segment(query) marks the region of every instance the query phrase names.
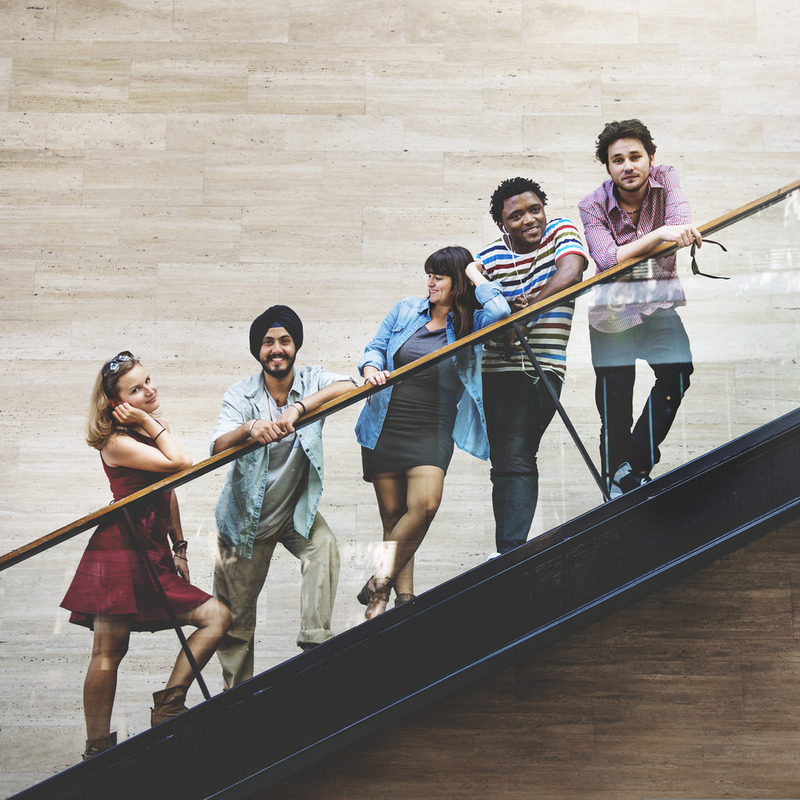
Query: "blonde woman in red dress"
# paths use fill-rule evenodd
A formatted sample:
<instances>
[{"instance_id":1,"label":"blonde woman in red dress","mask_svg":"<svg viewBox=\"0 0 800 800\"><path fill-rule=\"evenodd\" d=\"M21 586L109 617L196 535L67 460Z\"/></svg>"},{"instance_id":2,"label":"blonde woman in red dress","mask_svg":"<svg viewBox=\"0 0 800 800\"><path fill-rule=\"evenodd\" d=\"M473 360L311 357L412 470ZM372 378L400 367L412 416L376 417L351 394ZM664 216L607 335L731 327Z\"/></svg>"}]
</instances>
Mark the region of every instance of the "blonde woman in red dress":
<instances>
[{"instance_id":1,"label":"blonde woman in red dress","mask_svg":"<svg viewBox=\"0 0 800 800\"><path fill-rule=\"evenodd\" d=\"M182 531L177 501L173 492L167 490L129 508L141 545L137 545L118 514L100 525L90 539L73 580L61 605L72 612L70 622L93 629L94 637L92 653L84 685L84 710L88 735L84 760L116 744L116 732L109 731L119 665L127 652L131 631L154 631L172 628L171 616L142 558L141 543L179 624L197 628L187 641L199 669L208 662L231 623L229 608L189 582L188 547ZM191 465L191 460L166 426L156 415L160 404L155 384L141 363L129 352L124 350L103 366L95 382L87 429L87 443L99 451L115 502ZM194 675L186 655L181 650L164 689L153 694L152 726L186 710L185 697Z\"/></svg>"}]
</instances>

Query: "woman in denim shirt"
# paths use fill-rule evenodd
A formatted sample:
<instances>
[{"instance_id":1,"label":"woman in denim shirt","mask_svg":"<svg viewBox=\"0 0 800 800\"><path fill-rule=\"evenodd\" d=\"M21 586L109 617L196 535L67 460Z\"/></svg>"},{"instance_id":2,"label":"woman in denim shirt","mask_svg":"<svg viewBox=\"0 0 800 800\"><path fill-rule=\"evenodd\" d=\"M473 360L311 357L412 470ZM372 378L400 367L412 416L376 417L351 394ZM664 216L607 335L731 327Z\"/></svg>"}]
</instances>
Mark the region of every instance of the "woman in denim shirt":
<instances>
[{"instance_id":1,"label":"woman in denim shirt","mask_svg":"<svg viewBox=\"0 0 800 800\"><path fill-rule=\"evenodd\" d=\"M392 588L397 592L396 606L413 599L413 556L424 538L441 502L444 478L455 445L485 461L489 452L483 408L480 363L482 346L478 344L372 396L362 412L356 426L357 440L361 446L365 480L373 482L383 527L384 547L381 563L358 596L369 618L385 612ZM373 385L384 385L391 371L441 348L474 331L510 315L510 309L498 285L487 281L469 251L461 247L447 247L432 254L426 262L428 298L404 298L393 307L359 361L359 372Z\"/></svg>"}]
</instances>

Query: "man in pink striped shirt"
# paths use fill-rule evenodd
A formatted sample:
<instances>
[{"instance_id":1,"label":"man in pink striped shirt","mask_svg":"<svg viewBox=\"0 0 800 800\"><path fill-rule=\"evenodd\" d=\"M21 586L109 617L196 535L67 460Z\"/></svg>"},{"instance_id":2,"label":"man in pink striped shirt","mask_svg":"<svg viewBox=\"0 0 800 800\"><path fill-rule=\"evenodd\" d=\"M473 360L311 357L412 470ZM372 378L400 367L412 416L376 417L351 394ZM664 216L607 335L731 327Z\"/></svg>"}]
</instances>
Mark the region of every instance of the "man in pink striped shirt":
<instances>
[{"instance_id":1,"label":"man in pink striped shirt","mask_svg":"<svg viewBox=\"0 0 800 800\"><path fill-rule=\"evenodd\" d=\"M693 371L689 339L675 307L685 305L685 297L677 274L675 254L638 264L623 280L597 287L589 313L592 358L596 376L596 403L601 419L600 463L613 498L649 481L652 468L660 459L659 447L669 432ZM596 155L611 177L579 204L588 250L600 273L626 260L644 256L663 242L674 242L680 247L702 243L700 232L691 224L690 209L673 166L653 166L656 147L646 126L637 119L608 123L597 140ZM633 426L633 393L636 358L646 360L657 378L641 415Z\"/></svg>"}]
</instances>

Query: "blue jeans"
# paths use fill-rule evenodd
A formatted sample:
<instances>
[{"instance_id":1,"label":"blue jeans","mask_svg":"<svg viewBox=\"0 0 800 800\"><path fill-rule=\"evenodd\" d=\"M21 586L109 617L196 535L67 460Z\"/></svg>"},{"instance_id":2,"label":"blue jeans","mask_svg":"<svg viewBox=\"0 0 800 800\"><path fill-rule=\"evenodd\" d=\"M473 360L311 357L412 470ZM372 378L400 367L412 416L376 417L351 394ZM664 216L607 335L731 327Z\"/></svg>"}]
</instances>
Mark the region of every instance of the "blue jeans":
<instances>
[{"instance_id":1,"label":"blue jeans","mask_svg":"<svg viewBox=\"0 0 800 800\"><path fill-rule=\"evenodd\" d=\"M483 374L484 405L490 449L493 512L494 510L496 548L499 553L504 553L524 543L530 530L538 499L538 481L537 454L543 434L555 414L556 406L543 383L522 372L488 372ZM562 382L550 373L546 373L557 395L561 392Z\"/></svg>"},{"instance_id":2,"label":"blue jeans","mask_svg":"<svg viewBox=\"0 0 800 800\"><path fill-rule=\"evenodd\" d=\"M590 328L592 359L596 376L595 400L601 419L600 452L603 477L609 480L623 462L629 462L634 473L648 473L660 459L659 445L664 441L672 425L685 392L689 387L693 368L689 340L681 320L675 309L660 309L645 317L642 323L620 333L604 333ZM633 399L636 358L645 359L654 372L656 380L643 410L633 429Z\"/></svg>"}]
</instances>

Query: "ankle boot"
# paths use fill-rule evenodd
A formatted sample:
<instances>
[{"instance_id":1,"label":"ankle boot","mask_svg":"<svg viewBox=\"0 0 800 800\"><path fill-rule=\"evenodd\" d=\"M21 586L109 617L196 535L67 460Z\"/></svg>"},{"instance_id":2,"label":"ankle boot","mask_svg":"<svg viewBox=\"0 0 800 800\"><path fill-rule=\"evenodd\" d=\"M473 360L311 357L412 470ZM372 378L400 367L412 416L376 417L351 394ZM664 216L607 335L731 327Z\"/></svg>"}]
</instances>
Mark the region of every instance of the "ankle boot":
<instances>
[{"instance_id":1,"label":"ankle boot","mask_svg":"<svg viewBox=\"0 0 800 800\"><path fill-rule=\"evenodd\" d=\"M153 694L154 706L151 710L151 728L186 711L185 701L188 687L178 686L158 691Z\"/></svg>"},{"instance_id":2,"label":"ankle boot","mask_svg":"<svg viewBox=\"0 0 800 800\"><path fill-rule=\"evenodd\" d=\"M86 760L116 745L117 743L117 733L112 731L109 735L89 740L86 740L86 750L82 755L82 759Z\"/></svg>"},{"instance_id":3,"label":"ankle boot","mask_svg":"<svg viewBox=\"0 0 800 800\"><path fill-rule=\"evenodd\" d=\"M395 607L400 606L415 599L416 595L409 593L400 593L396 595L395 603Z\"/></svg>"},{"instance_id":4,"label":"ankle boot","mask_svg":"<svg viewBox=\"0 0 800 800\"><path fill-rule=\"evenodd\" d=\"M385 612L393 585L393 580L389 579L379 586L374 575L372 576L364 586L358 595L358 601L367 606L365 613L365 618L370 619Z\"/></svg>"}]
</instances>

